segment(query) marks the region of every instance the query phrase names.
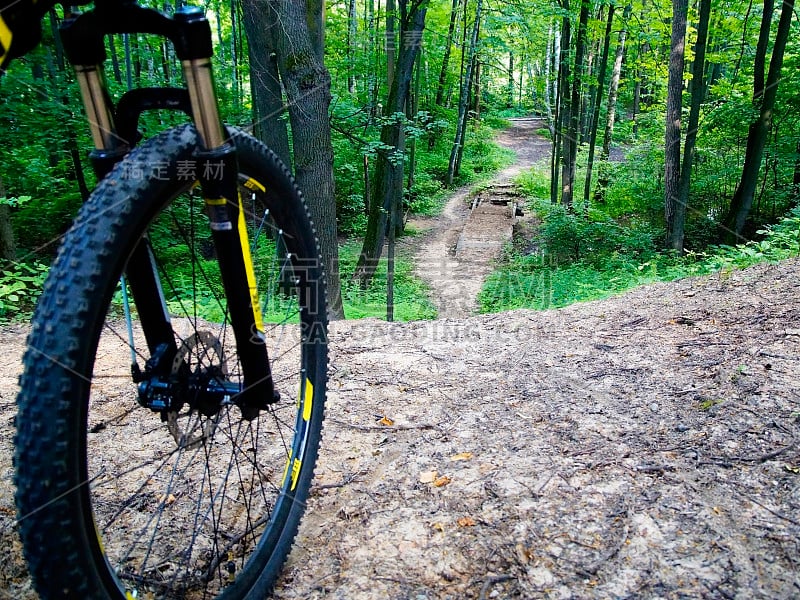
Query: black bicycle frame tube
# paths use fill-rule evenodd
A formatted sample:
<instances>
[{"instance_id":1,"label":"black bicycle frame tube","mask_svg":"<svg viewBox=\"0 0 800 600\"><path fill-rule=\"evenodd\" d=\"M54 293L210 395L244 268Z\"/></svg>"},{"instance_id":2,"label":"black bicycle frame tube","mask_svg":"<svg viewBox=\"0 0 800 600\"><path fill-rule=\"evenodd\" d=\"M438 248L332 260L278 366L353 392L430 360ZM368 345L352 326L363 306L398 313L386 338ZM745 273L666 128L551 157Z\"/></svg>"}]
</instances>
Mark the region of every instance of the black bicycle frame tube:
<instances>
[{"instance_id":1,"label":"black bicycle frame tube","mask_svg":"<svg viewBox=\"0 0 800 600\"><path fill-rule=\"evenodd\" d=\"M152 33L167 37L173 42L185 76L192 116L201 142L199 177L207 209L243 376L243 391L234 398L245 418L254 418L260 410L279 398L274 389L265 342L259 302L238 188L238 169L235 148L229 141L219 114L211 66L212 47L210 26L201 8L182 7L171 20L160 12L123 1L98 0L96 8L66 21L61 29L65 49L75 69L94 142L93 163L99 175L124 156L134 141L120 138L114 122L114 112L105 87L102 66L105 56L103 36L110 33ZM148 243L142 241L133 253L125 270L151 353L164 342L177 351L157 272Z\"/></svg>"}]
</instances>

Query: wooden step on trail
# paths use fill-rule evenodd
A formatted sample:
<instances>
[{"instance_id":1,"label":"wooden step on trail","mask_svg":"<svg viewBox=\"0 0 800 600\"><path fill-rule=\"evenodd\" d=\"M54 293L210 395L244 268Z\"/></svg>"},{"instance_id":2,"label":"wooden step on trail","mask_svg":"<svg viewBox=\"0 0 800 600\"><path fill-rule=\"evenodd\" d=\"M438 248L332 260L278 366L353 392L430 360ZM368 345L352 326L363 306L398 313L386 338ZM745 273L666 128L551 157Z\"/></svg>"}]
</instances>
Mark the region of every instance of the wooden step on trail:
<instances>
[{"instance_id":1,"label":"wooden step on trail","mask_svg":"<svg viewBox=\"0 0 800 600\"><path fill-rule=\"evenodd\" d=\"M504 246L512 239L513 227L517 219L518 195L513 192L510 184L500 186L493 186L487 190L481 192L473 199L471 212L456 244L455 255L457 259L479 262L491 262L499 256Z\"/></svg>"}]
</instances>

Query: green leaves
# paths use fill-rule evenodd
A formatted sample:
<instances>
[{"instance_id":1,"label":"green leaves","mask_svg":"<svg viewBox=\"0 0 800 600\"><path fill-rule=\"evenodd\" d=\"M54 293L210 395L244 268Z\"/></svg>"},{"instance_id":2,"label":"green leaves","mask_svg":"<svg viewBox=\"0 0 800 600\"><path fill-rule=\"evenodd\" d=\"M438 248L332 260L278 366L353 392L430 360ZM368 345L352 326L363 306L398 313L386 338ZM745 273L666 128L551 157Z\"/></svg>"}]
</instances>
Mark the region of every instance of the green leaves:
<instances>
[{"instance_id":1,"label":"green leaves","mask_svg":"<svg viewBox=\"0 0 800 600\"><path fill-rule=\"evenodd\" d=\"M17 197L4 197L0 198L0 205L4 205L16 208L25 204L33 197L24 195Z\"/></svg>"},{"instance_id":2,"label":"green leaves","mask_svg":"<svg viewBox=\"0 0 800 600\"><path fill-rule=\"evenodd\" d=\"M18 320L25 319L29 316L42 289L48 270L48 265L36 262L31 264L21 263L7 263L0 273L0 321Z\"/></svg>"}]
</instances>

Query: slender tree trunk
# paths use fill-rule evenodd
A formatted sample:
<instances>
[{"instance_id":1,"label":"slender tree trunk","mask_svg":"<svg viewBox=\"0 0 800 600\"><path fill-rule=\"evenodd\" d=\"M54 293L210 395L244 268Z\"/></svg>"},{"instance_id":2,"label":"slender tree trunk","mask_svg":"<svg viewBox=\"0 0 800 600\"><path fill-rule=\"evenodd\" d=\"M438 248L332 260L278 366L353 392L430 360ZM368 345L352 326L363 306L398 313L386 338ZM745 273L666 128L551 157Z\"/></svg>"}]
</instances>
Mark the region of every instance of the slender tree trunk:
<instances>
[{"instance_id":1,"label":"slender tree trunk","mask_svg":"<svg viewBox=\"0 0 800 600\"><path fill-rule=\"evenodd\" d=\"M544 101L548 125L552 139L554 136L556 126L554 114L554 107L556 96L555 87L558 83L553 83L553 74L557 72L558 49L557 46L557 33L551 22L548 28L548 34L546 48L546 56L544 64L545 90L544 88ZM520 103L522 93L520 88ZM530 63L528 67L530 70Z\"/></svg>"},{"instance_id":2,"label":"slender tree trunk","mask_svg":"<svg viewBox=\"0 0 800 600\"><path fill-rule=\"evenodd\" d=\"M320 242L327 279L330 318L343 318L338 259L338 248L333 169L333 152L330 135L329 110L331 98L329 73L320 59L322 49L315 46L320 40L319 34L312 38L307 21L317 21L316 15L308 15L304 0L277 0L276 15L280 24L276 36L279 69L286 90L292 134L296 178L307 200Z\"/></svg>"},{"instance_id":3,"label":"slender tree trunk","mask_svg":"<svg viewBox=\"0 0 800 600\"><path fill-rule=\"evenodd\" d=\"M753 0L748 0L748 6L744 16L742 19L742 36L737 61L732 74L731 81L735 83L737 80L742 61L745 51L749 45L747 42L749 35L748 26L753 5Z\"/></svg>"},{"instance_id":4,"label":"slender tree trunk","mask_svg":"<svg viewBox=\"0 0 800 600\"><path fill-rule=\"evenodd\" d=\"M162 40L160 47L160 56L161 60L162 72L164 77L164 81L168 84L171 80L171 73L169 59L169 49L171 46L167 40Z\"/></svg>"},{"instance_id":5,"label":"slender tree trunk","mask_svg":"<svg viewBox=\"0 0 800 600\"><path fill-rule=\"evenodd\" d=\"M675 216L672 231L672 236L668 241L669 247L682 254L684 250L684 241L685 223L688 205L692 171L695 155L695 150L701 105L705 96L705 58L709 26L709 20L711 5L711 0L699 0L699 16L692 68L691 97L690 110L684 147L678 192L678 200L675 209Z\"/></svg>"},{"instance_id":6,"label":"slender tree trunk","mask_svg":"<svg viewBox=\"0 0 800 600\"><path fill-rule=\"evenodd\" d=\"M421 81L422 48L416 57L416 63L413 84L413 90L409 95L409 99L407 102L407 118L410 120L416 119L419 108L419 104ZM417 144L417 140L415 136L410 142L409 147L409 159L408 174L406 188L410 191L414 184L415 180L417 161L417 154L416 150ZM399 227L403 227L402 219Z\"/></svg>"},{"instance_id":7,"label":"slender tree trunk","mask_svg":"<svg viewBox=\"0 0 800 600\"><path fill-rule=\"evenodd\" d=\"M386 0L386 15L385 38L386 74L387 89L391 89L396 63L397 33L396 29L397 11L395 4L395 0Z\"/></svg>"},{"instance_id":8,"label":"slender tree trunk","mask_svg":"<svg viewBox=\"0 0 800 600\"><path fill-rule=\"evenodd\" d=\"M472 105L471 113L474 122L479 122L481 115L482 85L483 66L478 53L476 53L475 62L473 69L473 92L471 97ZM458 167L457 172L460 172L461 156L459 156ZM463 145L460 154L463 155Z\"/></svg>"},{"instance_id":9,"label":"slender tree trunk","mask_svg":"<svg viewBox=\"0 0 800 600\"><path fill-rule=\"evenodd\" d=\"M613 136L613 131L615 122L618 91L625 49L625 45L627 34L627 21L630 16L632 6L628 3L623 14L623 27L619 34L615 58L609 85L607 104L607 113L601 154L600 158L604 161L608 159L610 152L610 146Z\"/></svg>"},{"instance_id":10,"label":"slender tree trunk","mask_svg":"<svg viewBox=\"0 0 800 600\"><path fill-rule=\"evenodd\" d=\"M514 106L515 94L514 65L514 51L509 51L508 79L506 97L506 108L511 108Z\"/></svg>"},{"instance_id":11,"label":"slender tree trunk","mask_svg":"<svg viewBox=\"0 0 800 600\"><path fill-rule=\"evenodd\" d=\"M786 46L790 32L794 6L794 0L784 0L765 85L762 88L760 112L758 119L750 125L741 180L732 199L730 208L722 224L723 230L722 235L724 240L729 243L739 242L743 239L745 223L751 209L764 149L772 119Z\"/></svg>"},{"instance_id":12,"label":"slender tree trunk","mask_svg":"<svg viewBox=\"0 0 800 600\"><path fill-rule=\"evenodd\" d=\"M567 207L572 207L578 145L578 133L579 117L578 110L585 65L584 64L589 8L590 0L582 0L579 16L579 26L576 40L574 69L568 126L565 139L569 140L568 151L565 157L564 170L562 183L561 204Z\"/></svg>"},{"instance_id":13,"label":"slender tree trunk","mask_svg":"<svg viewBox=\"0 0 800 600\"><path fill-rule=\"evenodd\" d=\"M239 79L238 70L239 72L239 57L236 45L237 31L239 25L237 21L236 4L236 0L231 0L230 7L231 32L230 39L230 51L232 67L231 76L231 82L233 101L233 106L234 112L238 112L239 109L240 95L238 83Z\"/></svg>"},{"instance_id":14,"label":"slender tree trunk","mask_svg":"<svg viewBox=\"0 0 800 600\"><path fill-rule=\"evenodd\" d=\"M383 126L381 132L381 144L393 150L379 152L376 158L376 167L373 182L372 204L360 256L353 278L363 287L367 287L375 273L383 249L389 216L397 213L397 203L401 201L404 178L404 160L405 140L403 132L403 116L405 102L409 92L415 60L420 47L420 37L424 27L427 5L427 0L412 5L407 14L403 27L404 39L399 49L395 75L387 102L389 114L397 116Z\"/></svg>"},{"instance_id":15,"label":"slender tree trunk","mask_svg":"<svg viewBox=\"0 0 800 600\"><path fill-rule=\"evenodd\" d=\"M123 38L124 57L125 65L126 86L129 91L133 88L133 70L132 53L130 37L131 34L122 34Z\"/></svg>"},{"instance_id":16,"label":"slender tree trunk","mask_svg":"<svg viewBox=\"0 0 800 600\"><path fill-rule=\"evenodd\" d=\"M348 20L347 43L347 81L348 93L352 95L355 94L355 63L356 47L357 23L356 0L348 0Z\"/></svg>"},{"instance_id":17,"label":"slender tree trunk","mask_svg":"<svg viewBox=\"0 0 800 600\"><path fill-rule=\"evenodd\" d=\"M118 54L115 40L116 36L112 34L108 35L108 36L112 65L112 71L114 78L117 83L122 84L122 76Z\"/></svg>"},{"instance_id":18,"label":"slender tree trunk","mask_svg":"<svg viewBox=\"0 0 800 600\"><path fill-rule=\"evenodd\" d=\"M467 98L467 108L462 117L463 121L462 130L462 141L458 148L455 162L454 173L455 177L459 175L465 149L467 133L471 114L475 122L479 119L480 103L480 90L481 64L479 58L477 48L472 58L472 62L469 79L470 83ZM478 30L477 39L480 40L480 23L478 23Z\"/></svg>"},{"instance_id":19,"label":"slender tree trunk","mask_svg":"<svg viewBox=\"0 0 800 600\"><path fill-rule=\"evenodd\" d=\"M466 63L466 70L460 93L457 127L454 143L451 150L446 182L448 186L452 185L454 177L458 175L456 167L457 160L460 148L463 144L465 139L466 116L470 90L472 86L472 79L473 63L477 48L478 34L480 26L482 4L482 0L477 0L476 7L475 19L468 49L469 54Z\"/></svg>"},{"instance_id":20,"label":"slender tree trunk","mask_svg":"<svg viewBox=\"0 0 800 600\"><path fill-rule=\"evenodd\" d=\"M452 4L449 23L448 30L437 87L435 103L438 107L443 105L445 85L447 80L447 74L453 41L455 27L458 11L458 6L459 0L452 0Z\"/></svg>"},{"instance_id":21,"label":"slender tree trunk","mask_svg":"<svg viewBox=\"0 0 800 600\"><path fill-rule=\"evenodd\" d=\"M275 33L280 26L272 3L259 0L241 0L244 16L243 23L248 40L251 94L253 99L254 127L254 135L272 149L287 166L291 166L291 158L286 121L280 117L285 111L276 55L276 44Z\"/></svg>"},{"instance_id":22,"label":"slender tree trunk","mask_svg":"<svg viewBox=\"0 0 800 600\"><path fill-rule=\"evenodd\" d=\"M89 197L90 193L86 180L81 157L82 153L78 145L76 133L72 124L74 122L71 118L69 97L60 86L56 70L63 76L66 71L66 65L64 52L60 37L54 34L55 54L55 67L52 60L48 60L49 81L53 97L60 97L61 102L69 114L65 120L66 148L70 156L72 164L71 174L76 181L81 198L85 200ZM54 8L49 10L49 19L52 31L57 34L59 21ZM52 55L48 49L48 59Z\"/></svg>"},{"instance_id":23,"label":"slender tree trunk","mask_svg":"<svg viewBox=\"0 0 800 600\"><path fill-rule=\"evenodd\" d=\"M615 7L612 3L609 7L608 18L605 31L604 42L596 89L596 94L590 129L590 136L587 166L583 198L584 205L588 207L590 196L591 184L595 150L602 98L607 67L613 20Z\"/></svg>"},{"instance_id":24,"label":"slender tree trunk","mask_svg":"<svg viewBox=\"0 0 800 600\"><path fill-rule=\"evenodd\" d=\"M0 202L0 259L12 261L16 260L16 248L13 231L10 220L10 209L8 205ZM0 178L0 200L5 199L6 195L4 184Z\"/></svg>"},{"instance_id":25,"label":"slender tree trunk","mask_svg":"<svg viewBox=\"0 0 800 600\"><path fill-rule=\"evenodd\" d=\"M685 50L686 27L688 0L672 0L672 25L671 48L668 75L665 137L665 215L667 234L667 247L682 251L683 225L680 216L685 214L679 205L681 124L683 73Z\"/></svg>"},{"instance_id":26,"label":"slender tree trunk","mask_svg":"<svg viewBox=\"0 0 800 600\"><path fill-rule=\"evenodd\" d=\"M214 0L214 10L216 18L216 32L219 43L217 48L215 48L215 56L221 61L225 61L226 54L224 44L222 43L223 39L222 24L223 21L222 16L222 0ZM175 0L179 3L183 0Z\"/></svg>"},{"instance_id":27,"label":"slender tree trunk","mask_svg":"<svg viewBox=\"0 0 800 600\"><path fill-rule=\"evenodd\" d=\"M593 115L593 106L596 93L596 81L595 76L597 47L597 43L588 44L588 32L587 35L587 42L588 54L585 62L584 77L584 83L581 92L578 133L579 146L584 144L587 139L588 130L591 120L589 115ZM602 13L598 20L602 21Z\"/></svg>"},{"instance_id":28,"label":"slender tree trunk","mask_svg":"<svg viewBox=\"0 0 800 600\"><path fill-rule=\"evenodd\" d=\"M551 170L551 203L557 204L559 196L559 168L563 166L564 158L569 153L569 141L565 135L566 125L570 115L569 94L569 80L570 76L569 57L569 51L571 43L571 22L569 16L569 0L562 0L562 8L564 15L562 19L562 28L557 89L556 133L553 139L553 148Z\"/></svg>"},{"instance_id":29,"label":"slender tree trunk","mask_svg":"<svg viewBox=\"0 0 800 600\"><path fill-rule=\"evenodd\" d=\"M754 59L753 102L754 106L758 107L764 92L765 79L766 73L766 58L769 41L772 19L774 11L774 0L764 0L763 10L758 39Z\"/></svg>"}]
</instances>

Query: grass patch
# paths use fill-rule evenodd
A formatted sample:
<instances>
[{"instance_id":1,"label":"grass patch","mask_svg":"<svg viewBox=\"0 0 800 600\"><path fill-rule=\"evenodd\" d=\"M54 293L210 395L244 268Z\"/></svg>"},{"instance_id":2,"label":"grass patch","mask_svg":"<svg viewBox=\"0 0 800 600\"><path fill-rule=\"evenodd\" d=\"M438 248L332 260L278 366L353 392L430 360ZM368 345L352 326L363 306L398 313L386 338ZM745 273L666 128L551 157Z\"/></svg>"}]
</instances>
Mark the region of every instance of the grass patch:
<instances>
[{"instance_id":1,"label":"grass patch","mask_svg":"<svg viewBox=\"0 0 800 600\"><path fill-rule=\"evenodd\" d=\"M349 242L340 247L340 271L342 278L342 296L346 318L355 319L370 317L386 319L387 270L388 261L382 257L377 271L370 285L366 290L362 290L358 284L351 281L360 250L360 245L354 242ZM431 319L436 318L436 309L430 300L428 287L413 274L413 262L403 257L396 257L395 264L394 307L394 321L403 321Z\"/></svg>"},{"instance_id":2,"label":"grass patch","mask_svg":"<svg viewBox=\"0 0 800 600\"><path fill-rule=\"evenodd\" d=\"M542 199L543 178L535 173L523 175L520 185L531 199L528 210L533 210L542 221L534 235L536 240L518 239L507 249L499 267L487 280L479 296L480 312L496 312L519 308L540 310L562 307L573 303L600 299L621 293L635 287L659 281L667 281L741 268L764 262L773 262L800 255L800 208L795 209L779 223L758 232L760 239L736 246L712 246L701 252L689 252L684 257L658 250L661 232L655 230L646 222L629 217L625 220L612 218L601 210L591 209L587 215L571 213Z\"/></svg>"}]
</instances>

